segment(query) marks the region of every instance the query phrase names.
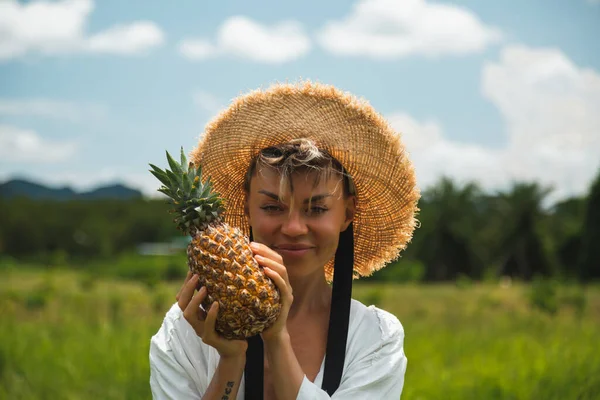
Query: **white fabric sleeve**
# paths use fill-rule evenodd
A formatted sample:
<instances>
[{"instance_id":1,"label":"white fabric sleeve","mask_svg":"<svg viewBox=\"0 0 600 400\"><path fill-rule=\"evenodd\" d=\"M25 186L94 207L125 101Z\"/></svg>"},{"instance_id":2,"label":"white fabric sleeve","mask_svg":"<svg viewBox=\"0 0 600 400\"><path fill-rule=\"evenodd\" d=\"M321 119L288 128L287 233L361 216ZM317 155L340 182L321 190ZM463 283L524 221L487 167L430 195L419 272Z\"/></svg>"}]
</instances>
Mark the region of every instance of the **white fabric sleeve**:
<instances>
[{"instance_id":1,"label":"white fabric sleeve","mask_svg":"<svg viewBox=\"0 0 600 400\"><path fill-rule=\"evenodd\" d=\"M184 318L182 312L176 302L167 313L159 330L151 339L149 358L151 371L150 378L150 384L153 398L158 400L169 399L181 399L185 400L200 399L210 383L208 376L210 358L208 346L204 345L191 326Z\"/></svg>"},{"instance_id":2,"label":"white fabric sleeve","mask_svg":"<svg viewBox=\"0 0 600 400\"><path fill-rule=\"evenodd\" d=\"M331 397L323 390L305 377L298 393L297 400L311 400L340 399L349 400L382 399L399 399L402 391L407 362L403 347L404 337L404 331L400 323L387 324L383 329L381 343L375 343L376 347L371 347L346 365L339 388Z\"/></svg>"}]
</instances>

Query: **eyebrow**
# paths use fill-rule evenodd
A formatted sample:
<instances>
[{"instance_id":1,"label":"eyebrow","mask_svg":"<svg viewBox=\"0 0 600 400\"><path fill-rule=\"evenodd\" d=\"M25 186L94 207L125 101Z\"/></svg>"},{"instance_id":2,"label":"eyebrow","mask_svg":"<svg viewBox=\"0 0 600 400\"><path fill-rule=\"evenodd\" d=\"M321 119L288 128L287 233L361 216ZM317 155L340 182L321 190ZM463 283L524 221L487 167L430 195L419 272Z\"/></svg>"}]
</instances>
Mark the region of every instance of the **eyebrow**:
<instances>
[{"instance_id":1,"label":"eyebrow","mask_svg":"<svg viewBox=\"0 0 600 400\"><path fill-rule=\"evenodd\" d=\"M309 199L308 198L303 201L304 205L309 203L309 201L316 202L328 197L332 197L332 194L321 194L313 196ZM266 191L267 190L259 190L258 193L262 194L277 201L281 201L278 195L274 193Z\"/></svg>"}]
</instances>

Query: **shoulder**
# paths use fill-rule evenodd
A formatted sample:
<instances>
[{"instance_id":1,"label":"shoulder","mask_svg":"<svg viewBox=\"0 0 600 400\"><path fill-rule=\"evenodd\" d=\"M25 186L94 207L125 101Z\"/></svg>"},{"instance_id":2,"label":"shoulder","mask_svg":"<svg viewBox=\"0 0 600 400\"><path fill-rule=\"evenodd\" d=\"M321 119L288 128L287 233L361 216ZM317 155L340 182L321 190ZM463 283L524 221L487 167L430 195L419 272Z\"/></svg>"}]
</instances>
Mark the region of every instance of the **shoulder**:
<instances>
[{"instance_id":1,"label":"shoulder","mask_svg":"<svg viewBox=\"0 0 600 400\"><path fill-rule=\"evenodd\" d=\"M352 299L351 308L351 328L356 329L362 333L367 333L379 337L383 340L391 336L404 335L404 330L403 326L396 316L389 312L372 305L366 306L357 300Z\"/></svg>"},{"instance_id":2,"label":"shoulder","mask_svg":"<svg viewBox=\"0 0 600 400\"><path fill-rule=\"evenodd\" d=\"M398 318L389 312L374 306L366 306L360 302L353 299L351 304L350 323L348 341L349 348L358 349L369 352L376 351L385 347L402 348L404 339L404 328Z\"/></svg>"}]
</instances>

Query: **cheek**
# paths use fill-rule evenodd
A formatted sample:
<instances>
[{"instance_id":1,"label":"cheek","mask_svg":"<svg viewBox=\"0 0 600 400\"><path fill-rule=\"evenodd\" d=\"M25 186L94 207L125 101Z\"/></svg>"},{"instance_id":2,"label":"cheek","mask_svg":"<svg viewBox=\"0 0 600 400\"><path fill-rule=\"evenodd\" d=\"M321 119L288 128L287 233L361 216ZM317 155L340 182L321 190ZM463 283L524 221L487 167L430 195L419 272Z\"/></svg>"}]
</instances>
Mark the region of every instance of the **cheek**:
<instances>
[{"instance_id":1,"label":"cheek","mask_svg":"<svg viewBox=\"0 0 600 400\"><path fill-rule=\"evenodd\" d=\"M263 218L253 217L251 216L249 219L249 225L251 226L255 239L262 238L271 234L276 227L276 222L269 218L261 217Z\"/></svg>"},{"instance_id":2,"label":"cheek","mask_svg":"<svg viewBox=\"0 0 600 400\"><path fill-rule=\"evenodd\" d=\"M327 221L323 221L319 224L319 228L315 229L316 234L318 242L322 245L320 246L327 251L331 251L335 252L339 239L340 230L340 226L339 222L337 218L332 218Z\"/></svg>"}]
</instances>

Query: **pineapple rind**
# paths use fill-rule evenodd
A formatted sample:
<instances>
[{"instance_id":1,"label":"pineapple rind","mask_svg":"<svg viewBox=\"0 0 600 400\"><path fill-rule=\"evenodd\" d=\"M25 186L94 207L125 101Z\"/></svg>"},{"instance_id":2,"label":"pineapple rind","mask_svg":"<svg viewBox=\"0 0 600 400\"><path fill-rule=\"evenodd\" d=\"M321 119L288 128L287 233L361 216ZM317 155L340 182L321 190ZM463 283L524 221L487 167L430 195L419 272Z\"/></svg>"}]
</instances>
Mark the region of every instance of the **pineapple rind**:
<instances>
[{"instance_id":1,"label":"pineapple rind","mask_svg":"<svg viewBox=\"0 0 600 400\"><path fill-rule=\"evenodd\" d=\"M219 304L219 315L215 329L224 337L230 339L243 339L258 334L271 325L277 318L281 310L279 290L265 274L254 258L247 239L238 228L233 228L225 223L215 225L208 225L204 231L197 231L188 247L188 264L191 271L199 275L199 287L206 286L208 295L201 305L206 309L216 300Z\"/></svg>"}]
</instances>

